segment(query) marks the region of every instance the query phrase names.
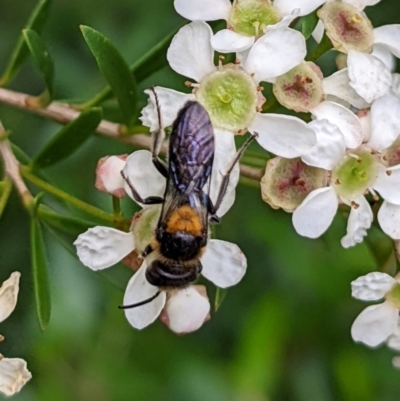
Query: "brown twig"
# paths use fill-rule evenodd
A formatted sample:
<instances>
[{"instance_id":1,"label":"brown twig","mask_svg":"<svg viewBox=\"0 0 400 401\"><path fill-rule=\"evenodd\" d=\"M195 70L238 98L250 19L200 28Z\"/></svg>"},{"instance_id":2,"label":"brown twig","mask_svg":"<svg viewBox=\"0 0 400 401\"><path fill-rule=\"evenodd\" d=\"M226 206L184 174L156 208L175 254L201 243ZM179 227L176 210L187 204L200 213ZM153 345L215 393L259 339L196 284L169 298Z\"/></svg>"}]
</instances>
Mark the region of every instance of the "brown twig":
<instances>
[{"instance_id":1,"label":"brown twig","mask_svg":"<svg viewBox=\"0 0 400 401\"><path fill-rule=\"evenodd\" d=\"M24 182L20 174L19 169L19 164L14 155L2 124L0 123L0 154L3 160L5 173L13 183L19 194L22 200L24 205L29 208L33 201L33 197Z\"/></svg>"},{"instance_id":2,"label":"brown twig","mask_svg":"<svg viewBox=\"0 0 400 401\"><path fill-rule=\"evenodd\" d=\"M37 114L57 122L64 125L79 117L80 112L74 109L67 104L63 103L54 102L45 108L33 108L29 105L31 96L21 93L2 88L0 88L0 102L5 104ZM102 120L95 131L101 135L119 140L120 141L137 147L150 149L152 143L152 139L149 135L143 134L137 134L130 136L126 136L122 135L123 126L106 120ZM255 180L260 180L263 174L263 170L247 166L241 165L240 170L242 176ZM160 150L165 154L166 148L165 146Z\"/></svg>"}]
</instances>

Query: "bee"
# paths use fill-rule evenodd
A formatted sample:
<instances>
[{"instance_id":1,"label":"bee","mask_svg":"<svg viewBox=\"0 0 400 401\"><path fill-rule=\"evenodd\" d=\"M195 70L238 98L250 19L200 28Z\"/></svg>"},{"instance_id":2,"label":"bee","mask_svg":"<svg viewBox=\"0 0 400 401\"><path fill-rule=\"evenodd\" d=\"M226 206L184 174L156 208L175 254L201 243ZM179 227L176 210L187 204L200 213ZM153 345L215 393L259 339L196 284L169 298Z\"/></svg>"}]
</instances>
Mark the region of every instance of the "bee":
<instances>
[{"instance_id":1,"label":"bee","mask_svg":"<svg viewBox=\"0 0 400 401\"><path fill-rule=\"evenodd\" d=\"M146 205L162 204L161 214L152 240L143 252L142 258L154 252L155 257L146 270L146 278L149 283L159 288L154 296L138 303L120 306L121 309L133 308L151 302L164 290L175 288L184 288L197 279L202 270L200 259L206 248L209 235L209 224L221 222L217 213L228 187L231 172L246 148L257 135L256 133L250 136L236 154L223 175L215 203L210 199L209 186L214 158L214 133L210 117L202 105L195 101L188 101L179 112L172 126L169 142L168 166L158 156L163 139L160 109L156 93L154 91L160 128L154 135L152 150L152 160L156 169L166 178L166 189L163 197L151 196L143 199L127 177L121 173L129 186L134 199L139 203Z\"/></svg>"}]
</instances>

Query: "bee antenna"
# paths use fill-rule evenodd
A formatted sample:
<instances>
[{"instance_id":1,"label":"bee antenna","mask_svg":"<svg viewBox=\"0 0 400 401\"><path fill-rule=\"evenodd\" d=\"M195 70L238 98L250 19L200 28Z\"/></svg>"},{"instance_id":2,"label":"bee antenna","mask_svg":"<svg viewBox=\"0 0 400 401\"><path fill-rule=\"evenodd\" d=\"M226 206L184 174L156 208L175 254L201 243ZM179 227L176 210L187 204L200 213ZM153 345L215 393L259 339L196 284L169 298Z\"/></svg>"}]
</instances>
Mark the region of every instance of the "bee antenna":
<instances>
[{"instance_id":1,"label":"bee antenna","mask_svg":"<svg viewBox=\"0 0 400 401\"><path fill-rule=\"evenodd\" d=\"M121 309L128 309L138 307L143 305L149 303L155 299L160 295L161 291L157 291L156 294L149 298L145 300L134 304L128 305L119 305L118 308Z\"/></svg>"}]
</instances>

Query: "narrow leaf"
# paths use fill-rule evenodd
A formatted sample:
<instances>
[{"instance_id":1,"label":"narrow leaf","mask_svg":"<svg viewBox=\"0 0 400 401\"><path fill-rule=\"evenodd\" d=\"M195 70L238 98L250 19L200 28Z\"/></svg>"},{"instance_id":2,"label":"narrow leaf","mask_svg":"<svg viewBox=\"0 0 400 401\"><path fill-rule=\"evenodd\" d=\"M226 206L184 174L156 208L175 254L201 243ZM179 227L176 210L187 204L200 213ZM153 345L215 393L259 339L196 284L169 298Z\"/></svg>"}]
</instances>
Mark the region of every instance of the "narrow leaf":
<instances>
[{"instance_id":1,"label":"narrow leaf","mask_svg":"<svg viewBox=\"0 0 400 401\"><path fill-rule=\"evenodd\" d=\"M129 68L135 79L136 83L140 83L157 71L168 65L168 62L166 57L167 51L173 38L176 34L180 27L175 29L140 58L133 64ZM112 97L112 90L109 85L90 100L80 107L84 108L98 105L102 102Z\"/></svg>"},{"instance_id":2,"label":"narrow leaf","mask_svg":"<svg viewBox=\"0 0 400 401\"><path fill-rule=\"evenodd\" d=\"M124 122L129 126L135 122L137 113L137 87L135 79L131 73L127 64L119 52L107 38L97 31L87 26L81 26L82 33L87 44L96 60L100 70L108 82L117 99L124 118Z\"/></svg>"},{"instance_id":3,"label":"narrow leaf","mask_svg":"<svg viewBox=\"0 0 400 401\"><path fill-rule=\"evenodd\" d=\"M214 301L214 311L217 312L222 303L225 299L228 292L228 289L224 289L217 287L216 288L216 289Z\"/></svg>"},{"instance_id":4,"label":"narrow leaf","mask_svg":"<svg viewBox=\"0 0 400 401\"><path fill-rule=\"evenodd\" d=\"M55 212L51 209L44 205L40 205L38 209L37 214L41 221L45 223L51 227L63 233L70 235L73 240L81 233L95 226L97 224L83 219L59 214Z\"/></svg>"},{"instance_id":5,"label":"narrow leaf","mask_svg":"<svg viewBox=\"0 0 400 401\"><path fill-rule=\"evenodd\" d=\"M44 330L50 320L51 308L50 289L48 277L46 254L45 253L45 248L40 224L36 217L31 217L31 254L33 277L34 289L38 321L41 329Z\"/></svg>"},{"instance_id":6,"label":"narrow leaf","mask_svg":"<svg viewBox=\"0 0 400 401\"><path fill-rule=\"evenodd\" d=\"M0 217L1 217L6 206L11 192L12 186L11 180L7 178L4 181L0 182Z\"/></svg>"},{"instance_id":7,"label":"narrow leaf","mask_svg":"<svg viewBox=\"0 0 400 401\"><path fill-rule=\"evenodd\" d=\"M317 15L317 11L314 12L301 18L302 23L301 27L303 36L307 39L309 38L316 27L318 23L319 19Z\"/></svg>"},{"instance_id":8,"label":"narrow leaf","mask_svg":"<svg viewBox=\"0 0 400 401\"><path fill-rule=\"evenodd\" d=\"M32 169L47 167L56 163L66 158L82 145L96 129L102 118L102 110L99 108L92 108L82 112L78 118L72 121L61 129L38 153L32 160L30 165Z\"/></svg>"},{"instance_id":9,"label":"narrow leaf","mask_svg":"<svg viewBox=\"0 0 400 401\"><path fill-rule=\"evenodd\" d=\"M24 37L21 34L14 48L5 71L0 79L0 86L4 86L12 80L17 73L29 54ZM52 0L40 0L32 12L25 26L25 29L34 29L39 35L47 19Z\"/></svg>"},{"instance_id":10,"label":"narrow leaf","mask_svg":"<svg viewBox=\"0 0 400 401\"><path fill-rule=\"evenodd\" d=\"M30 29L23 30L23 35L36 66L38 69L43 79L46 86L46 90L39 97L40 102L40 106L45 107L52 101L54 86L53 88L54 74L54 63L43 42L39 35L34 30Z\"/></svg>"}]
</instances>

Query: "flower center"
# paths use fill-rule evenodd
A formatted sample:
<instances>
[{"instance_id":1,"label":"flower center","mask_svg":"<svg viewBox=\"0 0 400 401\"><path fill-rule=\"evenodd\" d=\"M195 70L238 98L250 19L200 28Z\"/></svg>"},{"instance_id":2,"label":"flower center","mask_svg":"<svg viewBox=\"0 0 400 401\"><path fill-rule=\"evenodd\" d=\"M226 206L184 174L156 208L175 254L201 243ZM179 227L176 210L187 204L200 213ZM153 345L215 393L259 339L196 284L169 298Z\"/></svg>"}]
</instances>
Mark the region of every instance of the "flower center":
<instances>
[{"instance_id":1,"label":"flower center","mask_svg":"<svg viewBox=\"0 0 400 401\"><path fill-rule=\"evenodd\" d=\"M273 92L280 103L287 108L299 112L307 112L318 105L323 100L322 75L315 64L304 62L277 78L273 86Z\"/></svg>"},{"instance_id":2,"label":"flower center","mask_svg":"<svg viewBox=\"0 0 400 401\"><path fill-rule=\"evenodd\" d=\"M386 294L386 299L392 303L396 308L400 309L400 285L399 283L395 283L391 290Z\"/></svg>"},{"instance_id":3,"label":"flower center","mask_svg":"<svg viewBox=\"0 0 400 401\"><path fill-rule=\"evenodd\" d=\"M310 192L318 188L325 186L327 182L326 171L318 168L309 166L302 162L300 158L288 159L277 157L268 161L266 171L261 181L262 199L276 209L281 208L288 212L292 212L297 208Z\"/></svg>"},{"instance_id":4,"label":"flower center","mask_svg":"<svg viewBox=\"0 0 400 401\"><path fill-rule=\"evenodd\" d=\"M346 53L350 50L355 50L368 52L372 51L373 39L373 26L367 17L353 6L347 3L336 1L327 3L318 11L318 15L324 24L328 36L337 50L342 51Z\"/></svg>"},{"instance_id":5,"label":"flower center","mask_svg":"<svg viewBox=\"0 0 400 401\"><path fill-rule=\"evenodd\" d=\"M247 127L257 112L258 94L257 86L250 75L246 73L238 66L229 63L229 65L221 66L219 70L210 74L203 79L199 87L195 91L196 98L207 110L214 126L229 130L238 131Z\"/></svg>"},{"instance_id":6,"label":"flower center","mask_svg":"<svg viewBox=\"0 0 400 401\"><path fill-rule=\"evenodd\" d=\"M135 248L138 254L140 255L150 243L157 225L161 211L161 206L151 206L146 208L141 211L139 216L137 219L133 219L131 230L133 233L135 241Z\"/></svg>"},{"instance_id":7,"label":"flower center","mask_svg":"<svg viewBox=\"0 0 400 401\"><path fill-rule=\"evenodd\" d=\"M342 161L332 172L332 180L334 183L337 194L344 200L352 201L356 198L364 194L372 185L376 178L378 170L378 162L377 157L373 155L367 150L359 150L347 154Z\"/></svg>"},{"instance_id":8,"label":"flower center","mask_svg":"<svg viewBox=\"0 0 400 401\"><path fill-rule=\"evenodd\" d=\"M231 9L230 15L228 19L228 25L236 32L248 36L261 36L268 25L276 24L280 20L280 16L269 0L236 0Z\"/></svg>"}]
</instances>

